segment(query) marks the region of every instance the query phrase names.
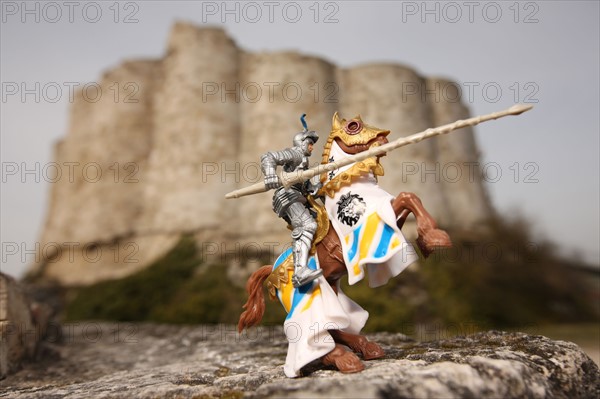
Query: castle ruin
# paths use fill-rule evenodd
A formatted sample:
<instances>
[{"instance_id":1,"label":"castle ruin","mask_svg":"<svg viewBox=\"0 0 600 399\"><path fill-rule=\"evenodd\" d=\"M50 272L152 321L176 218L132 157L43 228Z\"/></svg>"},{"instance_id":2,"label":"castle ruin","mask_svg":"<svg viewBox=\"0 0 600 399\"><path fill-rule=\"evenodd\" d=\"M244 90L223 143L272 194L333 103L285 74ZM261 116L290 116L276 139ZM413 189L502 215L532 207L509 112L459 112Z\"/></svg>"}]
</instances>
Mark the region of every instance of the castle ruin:
<instances>
[{"instance_id":1,"label":"castle ruin","mask_svg":"<svg viewBox=\"0 0 600 399\"><path fill-rule=\"evenodd\" d=\"M178 22L171 31L166 53L162 59L128 61L104 74L99 86L103 95L92 100L85 87L75 94L67 136L56 144L54 158L59 165L75 165L74 180L63 178L52 184L47 218L41 238L43 248L56 247L53 255L47 251L33 270L64 285L83 285L136 273L173 247L183 234L193 234L204 253L220 256L250 247L281 252L290 241L289 232L272 211L270 193L234 200L224 200L225 193L262 180L258 162L263 152L289 147L294 134L301 129L298 117L306 112L310 128L321 136L312 158L319 163L321 147L331 128L332 115L337 111L346 119L360 114L368 124L391 130L390 140L470 116L467 109L461 102L456 84L443 79L422 77L412 69L396 64L372 64L343 69L321 58L290 52L252 53L241 50L223 30ZM410 146L382 159L385 172L380 185L394 195L404 190L417 193L442 227L474 229L493 214L479 168L464 167L478 162L479 154L471 128ZM414 234L414 228L406 226L406 235ZM59 253L68 246L69 255Z\"/></svg>"}]
</instances>

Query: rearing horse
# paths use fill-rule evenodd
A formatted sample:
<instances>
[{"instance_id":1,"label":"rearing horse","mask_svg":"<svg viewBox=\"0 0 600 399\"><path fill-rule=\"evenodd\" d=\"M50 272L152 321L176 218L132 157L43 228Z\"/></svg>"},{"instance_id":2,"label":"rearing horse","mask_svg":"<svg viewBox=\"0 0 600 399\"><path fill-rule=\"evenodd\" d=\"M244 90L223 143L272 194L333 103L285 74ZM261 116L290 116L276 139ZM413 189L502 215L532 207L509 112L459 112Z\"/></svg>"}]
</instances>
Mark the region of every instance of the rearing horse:
<instances>
[{"instance_id":1,"label":"rearing horse","mask_svg":"<svg viewBox=\"0 0 600 399\"><path fill-rule=\"evenodd\" d=\"M323 186L319 193L324 199L324 205L309 196L309 202L317 216L318 229L313 244L308 267L323 269L323 276L304 286L295 289L291 282L293 263L290 249L281 254L273 265L265 265L252 274L247 283L248 298L238 324L239 331L258 324L263 316L265 308L262 286L265 281L272 300L277 296L288 313L284 326L289 345L284 371L289 378L299 376L301 367L320 358L325 365L332 365L342 372L350 373L364 370L364 365L354 352L361 354L365 361L384 357L384 349L360 334L369 314L340 290L340 279L347 273L350 285L360 281L368 274L370 287L380 286L403 271L406 267L418 259L416 252L400 231L408 215L412 212L416 219L418 236L417 244L424 256L429 256L435 248L452 246L448 233L437 228L437 224L414 193L401 192L396 198L377 186L377 178L384 173L378 157L373 157L319 176ZM328 163L386 143L389 131L370 126L364 123L359 116L347 121L336 114L333 118L332 129L324 148L322 163Z\"/></svg>"}]
</instances>

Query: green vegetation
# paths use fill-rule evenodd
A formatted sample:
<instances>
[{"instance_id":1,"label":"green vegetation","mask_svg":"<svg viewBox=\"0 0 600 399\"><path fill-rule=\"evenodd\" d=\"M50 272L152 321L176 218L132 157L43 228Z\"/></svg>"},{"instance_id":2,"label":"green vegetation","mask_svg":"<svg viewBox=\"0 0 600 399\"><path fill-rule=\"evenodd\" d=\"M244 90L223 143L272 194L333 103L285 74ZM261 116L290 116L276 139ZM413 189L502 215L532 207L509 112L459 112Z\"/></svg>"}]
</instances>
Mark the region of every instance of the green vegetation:
<instances>
[{"instance_id":1,"label":"green vegetation","mask_svg":"<svg viewBox=\"0 0 600 399\"><path fill-rule=\"evenodd\" d=\"M133 321L156 320L161 308L173 298L183 286L192 278L194 271L200 262L193 241L186 237L169 253L150 267L134 275L119 280L102 282L79 290L74 299L68 305L66 315L68 320L87 319L99 319L123 321Z\"/></svg>"},{"instance_id":2,"label":"green vegetation","mask_svg":"<svg viewBox=\"0 0 600 399\"><path fill-rule=\"evenodd\" d=\"M232 284L228 279L225 265L211 265L203 269L201 273L196 273L201 265L201 256L191 238L183 237L176 247L152 265L136 274L119 280L102 282L88 287L79 288L67 305L66 312L66 320L153 321L167 323L236 323L246 300L245 290ZM273 324L279 324L286 314L278 303L268 303L264 321Z\"/></svg>"},{"instance_id":3,"label":"green vegetation","mask_svg":"<svg viewBox=\"0 0 600 399\"><path fill-rule=\"evenodd\" d=\"M475 324L483 329L553 323L596 321L597 315L581 287L580 275L565 261L556 256L550 243L533 243L524 223L492 222L488 237L471 237L455 232L451 234L455 248L432 255L413 271L405 272L382 287L371 289L364 281L350 287L344 284L343 290L371 314L366 327L368 331L397 331L408 333L407 326L432 323L461 325L467 323ZM201 258L191 237L184 237L172 251L149 267L129 277L115 281L109 281L78 289L67 305L66 316L68 320L96 319L126 321L150 321L170 323L236 323L246 299L246 291L230 282L224 265L202 265ZM281 324L286 315L280 304L268 300L263 324Z\"/></svg>"},{"instance_id":4,"label":"green vegetation","mask_svg":"<svg viewBox=\"0 0 600 399\"><path fill-rule=\"evenodd\" d=\"M481 329L536 325L554 323L593 321L598 317L592 306L593 300L583 288L580 272L574 267L582 265L571 264L557 256L551 243L533 241L525 223L520 221L510 223L494 221L489 224L490 232L486 237L469 237L456 232L450 234L453 240L454 248L438 252L423 261L415 273L407 272L390 281L386 286L372 290L364 284L344 288L345 292L371 313L366 329L372 331L398 331L406 333L406 329L415 329L414 325L438 322L442 325L459 325L477 326Z\"/></svg>"}]
</instances>

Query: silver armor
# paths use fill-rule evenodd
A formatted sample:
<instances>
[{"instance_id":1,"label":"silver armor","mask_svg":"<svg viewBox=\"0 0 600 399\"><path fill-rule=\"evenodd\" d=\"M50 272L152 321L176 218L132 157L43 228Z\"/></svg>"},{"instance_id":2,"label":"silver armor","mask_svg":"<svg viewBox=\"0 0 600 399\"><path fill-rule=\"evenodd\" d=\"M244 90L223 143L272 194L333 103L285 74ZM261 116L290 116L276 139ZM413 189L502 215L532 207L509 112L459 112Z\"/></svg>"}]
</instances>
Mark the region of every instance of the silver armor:
<instances>
[{"instance_id":1,"label":"silver armor","mask_svg":"<svg viewBox=\"0 0 600 399\"><path fill-rule=\"evenodd\" d=\"M276 174L276 166L282 166L285 172L292 172L300 170L306 170L309 166L309 157L312 151L312 146L318 139L316 132L306 130L295 135L293 141L294 146L280 151L268 152L261 157L261 163L262 171L265 177L264 181L267 189L276 189L273 196L273 209L276 214L288 222L292 227L294 274L292 278L293 285L297 287L307 284L322 275L322 269L313 270L307 267L309 253L317 226L315 219L306 205L306 195L317 191L319 186L311 183L305 184L298 184L286 189L282 187Z\"/></svg>"}]
</instances>

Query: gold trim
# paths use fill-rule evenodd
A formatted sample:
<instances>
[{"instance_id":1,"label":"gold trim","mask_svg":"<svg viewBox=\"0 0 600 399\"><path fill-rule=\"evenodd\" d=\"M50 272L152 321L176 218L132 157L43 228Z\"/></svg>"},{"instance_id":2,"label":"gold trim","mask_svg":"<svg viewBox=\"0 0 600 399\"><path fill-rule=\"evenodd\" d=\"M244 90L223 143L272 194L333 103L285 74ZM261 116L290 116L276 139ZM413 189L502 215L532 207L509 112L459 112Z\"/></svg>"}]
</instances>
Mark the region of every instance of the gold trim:
<instances>
[{"instance_id":1,"label":"gold trim","mask_svg":"<svg viewBox=\"0 0 600 399\"><path fill-rule=\"evenodd\" d=\"M312 255L316 253L316 246L327 234L330 227L330 223L328 215L324 205L317 203L313 196L308 196L308 201L317 214L316 220L317 224L317 230L312 245L310 253Z\"/></svg>"},{"instance_id":2,"label":"gold trim","mask_svg":"<svg viewBox=\"0 0 600 399\"><path fill-rule=\"evenodd\" d=\"M343 186L351 185L354 180L359 177L370 172L371 172L376 176L384 176L384 170L382 166L375 157L373 157L357 163L347 170L339 174L321 188L320 193L324 193L330 197L333 198L336 192Z\"/></svg>"},{"instance_id":3,"label":"gold trim","mask_svg":"<svg viewBox=\"0 0 600 399\"><path fill-rule=\"evenodd\" d=\"M354 135L350 135L345 132L343 127L346 125L347 121L340 118L337 112L333 115L332 130L325 144L321 163L325 164L329 163L330 154L333 142L338 137L345 145L350 146L358 144L367 144L376 137L383 134L388 135L389 131L380 129L366 124L362 121L360 115L352 119L360 122L363 127L359 134ZM327 173L321 174L320 180L324 185L319 194L324 193L332 198L341 187L352 184L353 180L362 175L371 172L376 176L384 176L384 170L375 156L353 165L352 167L336 176L330 181L326 183L328 177ZM376 141L371 147L380 145Z\"/></svg>"},{"instance_id":4,"label":"gold trim","mask_svg":"<svg viewBox=\"0 0 600 399\"><path fill-rule=\"evenodd\" d=\"M350 146L361 144L366 144L381 134L389 134L390 131L371 126L364 123L360 115L358 115L348 121L340 118L337 112L333 115L332 128L329 138L340 138L345 145ZM345 128L352 121L358 122L362 127L359 132L352 134L348 134Z\"/></svg>"},{"instance_id":5,"label":"gold trim","mask_svg":"<svg viewBox=\"0 0 600 399\"><path fill-rule=\"evenodd\" d=\"M276 290L280 290L283 285L288 285L288 279L289 271L294 269L293 262L293 257L291 253L282 263L281 265L271 272L271 274L267 277L266 284L269 294L270 300L277 300L277 295Z\"/></svg>"}]
</instances>

